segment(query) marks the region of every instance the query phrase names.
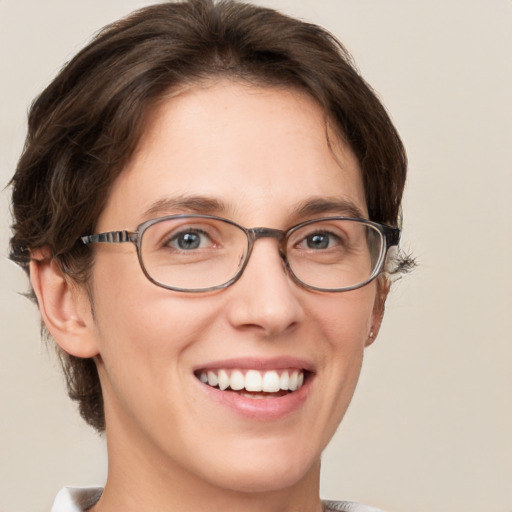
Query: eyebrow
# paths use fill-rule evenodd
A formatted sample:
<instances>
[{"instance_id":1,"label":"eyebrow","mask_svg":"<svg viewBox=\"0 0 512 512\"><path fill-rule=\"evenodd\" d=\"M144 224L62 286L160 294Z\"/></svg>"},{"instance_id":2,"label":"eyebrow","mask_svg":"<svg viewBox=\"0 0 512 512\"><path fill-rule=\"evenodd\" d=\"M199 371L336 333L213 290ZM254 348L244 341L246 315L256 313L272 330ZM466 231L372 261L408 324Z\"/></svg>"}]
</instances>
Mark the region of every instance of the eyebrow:
<instances>
[{"instance_id":1,"label":"eyebrow","mask_svg":"<svg viewBox=\"0 0 512 512\"><path fill-rule=\"evenodd\" d=\"M229 212L234 212L234 207L218 198L199 195L183 195L170 198L165 198L158 200L149 207L141 216L141 222L149 219L174 213L186 213L209 214L225 215ZM308 199L300 203L290 211L292 216L300 219L316 215L323 215L330 214L358 218L365 218L367 217L359 207L352 201L345 198L324 198L321 197Z\"/></svg>"},{"instance_id":2,"label":"eyebrow","mask_svg":"<svg viewBox=\"0 0 512 512\"><path fill-rule=\"evenodd\" d=\"M231 209L227 203L217 198L205 196L193 195L171 197L158 200L149 207L141 216L142 222L155 217L167 215L177 212L182 213L187 213L210 214L225 212Z\"/></svg>"},{"instance_id":3,"label":"eyebrow","mask_svg":"<svg viewBox=\"0 0 512 512\"><path fill-rule=\"evenodd\" d=\"M343 198L312 198L301 203L294 209L294 213L299 217L305 217L313 215L332 214L357 218L365 218L367 217L360 208L353 201Z\"/></svg>"}]
</instances>

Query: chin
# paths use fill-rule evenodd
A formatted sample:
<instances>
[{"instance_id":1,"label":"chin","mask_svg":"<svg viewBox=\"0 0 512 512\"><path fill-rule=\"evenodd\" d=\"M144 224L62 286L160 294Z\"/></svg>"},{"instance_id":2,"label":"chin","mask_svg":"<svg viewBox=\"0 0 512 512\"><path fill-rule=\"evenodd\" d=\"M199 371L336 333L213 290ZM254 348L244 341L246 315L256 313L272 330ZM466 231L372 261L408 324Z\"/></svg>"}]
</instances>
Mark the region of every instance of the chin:
<instances>
[{"instance_id":1,"label":"chin","mask_svg":"<svg viewBox=\"0 0 512 512\"><path fill-rule=\"evenodd\" d=\"M318 478L320 470L320 455L309 454L307 449L297 451L297 443L283 450L283 446L277 449L266 449L261 447L257 450L239 450L235 457L229 457L228 453L222 459L208 468L209 476L203 473L203 477L214 485L234 492L249 493L264 493L280 491L294 486L314 475Z\"/></svg>"},{"instance_id":2,"label":"chin","mask_svg":"<svg viewBox=\"0 0 512 512\"><path fill-rule=\"evenodd\" d=\"M319 472L320 463L319 461L308 467L300 467L290 460L286 465L281 461L277 461L273 458L268 460L266 465L262 467L257 467L231 468L220 478L221 474L216 475L222 482L222 486L231 491L243 493L268 493L277 492L292 488L307 479L308 475L315 473Z\"/></svg>"}]
</instances>

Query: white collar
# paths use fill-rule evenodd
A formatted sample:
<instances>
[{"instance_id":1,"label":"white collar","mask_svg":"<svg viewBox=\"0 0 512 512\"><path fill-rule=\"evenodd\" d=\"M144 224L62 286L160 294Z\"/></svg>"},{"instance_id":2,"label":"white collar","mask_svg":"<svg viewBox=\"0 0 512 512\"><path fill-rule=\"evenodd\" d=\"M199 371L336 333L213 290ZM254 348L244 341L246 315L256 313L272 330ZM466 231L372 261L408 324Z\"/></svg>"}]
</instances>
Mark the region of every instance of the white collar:
<instances>
[{"instance_id":1,"label":"white collar","mask_svg":"<svg viewBox=\"0 0 512 512\"><path fill-rule=\"evenodd\" d=\"M103 488L96 486L90 486L86 487L65 487L58 492L50 512L83 512L97 503L103 492Z\"/></svg>"},{"instance_id":2,"label":"white collar","mask_svg":"<svg viewBox=\"0 0 512 512\"><path fill-rule=\"evenodd\" d=\"M51 512L84 512L96 504L99 500L103 491L103 487L93 486L86 487L65 487L59 491L52 507ZM327 511L337 512L382 512L379 509L354 502L340 501L325 501L324 505Z\"/></svg>"}]
</instances>

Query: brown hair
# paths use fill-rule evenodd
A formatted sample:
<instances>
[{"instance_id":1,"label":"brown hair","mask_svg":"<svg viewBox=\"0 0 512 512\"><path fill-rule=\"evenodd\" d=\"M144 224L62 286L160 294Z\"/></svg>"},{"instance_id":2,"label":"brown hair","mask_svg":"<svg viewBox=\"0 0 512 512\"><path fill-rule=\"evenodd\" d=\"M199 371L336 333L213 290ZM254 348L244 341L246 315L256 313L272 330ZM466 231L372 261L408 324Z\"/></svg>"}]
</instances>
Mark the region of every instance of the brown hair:
<instances>
[{"instance_id":1,"label":"brown hair","mask_svg":"<svg viewBox=\"0 0 512 512\"><path fill-rule=\"evenodd\" d=\"M229 0L191 0L182 2L158 4L142 9L104 29L68 63L32 105L25 148L12 181L14 222L10 257L27 269L31 250L47 246L63 270L78 282L86 282L92 262L90 250L80 242L80 236L94 232L96 222L104 206L111 186L130 158L140 138L145 119L158 100L172 88L219 76L265 85L300 88L316 99L354 151L360 162L370 219L394 225L399 224L400 205L406 174L406 156L397 132L380 101L355 69L349 55L342 45L323 29L264 8ZM79 403L80 413L86 421L100 431L105 428L102 394L95 363L92 359L80 359L61 352L60 356L71 398ZM398 261L398 267L405 268L410 260Z\"/></svg>"}]
</instances>

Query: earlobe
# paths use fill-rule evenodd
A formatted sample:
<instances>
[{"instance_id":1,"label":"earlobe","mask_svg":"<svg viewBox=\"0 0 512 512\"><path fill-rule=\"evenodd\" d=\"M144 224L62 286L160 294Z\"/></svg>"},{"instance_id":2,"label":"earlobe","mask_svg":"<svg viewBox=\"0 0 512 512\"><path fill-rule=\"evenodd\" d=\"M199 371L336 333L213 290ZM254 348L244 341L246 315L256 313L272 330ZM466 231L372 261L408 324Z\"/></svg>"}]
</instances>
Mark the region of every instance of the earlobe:
<instances>
[{"instance_id":1,"label":"earlobe","mask_svg":"<svg viewBox=\"0 0 512 512\"><path fill-rule=\"evenodd\" d=\"M88 358L96 356L98 352L92 329L93 325L89 302L84 291L70 281L69 277L64 274L56 261L51 255L50 249L45 247L35 251L31 254L30 269L30 280L36 296L43 321L50 333L61 349L73 356L84 358Z\"/></svg>"},{"instance_id":2,"label":"earlobe","mask_svg":"<svg viewBox=\"0 0 512 512\"><path fill-rule=\"evenodd\" d=\"M390 288L390 282L383 277L377 281L377 291L372 316L372 325L366 341L366 346L371 345L375 340L379 332L383 318L385 309L385 304Z\"/></svg>"}]
</instances>

